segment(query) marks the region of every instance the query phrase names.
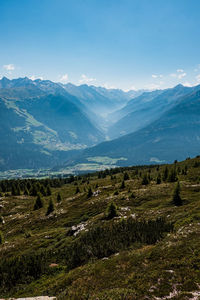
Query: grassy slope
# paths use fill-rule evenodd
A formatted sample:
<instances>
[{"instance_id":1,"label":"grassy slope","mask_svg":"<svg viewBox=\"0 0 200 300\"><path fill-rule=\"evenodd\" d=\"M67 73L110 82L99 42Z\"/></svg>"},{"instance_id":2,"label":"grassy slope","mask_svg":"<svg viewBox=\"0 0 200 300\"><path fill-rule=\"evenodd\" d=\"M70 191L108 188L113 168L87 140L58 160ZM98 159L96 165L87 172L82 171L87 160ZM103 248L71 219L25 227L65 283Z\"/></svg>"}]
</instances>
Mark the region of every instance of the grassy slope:
<instances>
[{"instance_id":1,"label":"grassy slope","mask_svg":"<svg viewBox=\"0 0 200 300\"><path fill-rule=\"evenodd\" d=\"M151 183L146 186L141 184L141 177L135 174L135 170L128 169L130 179L125 182L125 189L120 189L123 176L122 172L117 173L112 180L110 175L100 180L95 174L84 182L83 177L73 183L64 185L60 188L52 188L52 196L44 197L46 206L38 211L33 211L34 197L26 196L9 196L1 198L0 202L3 206L2 215L5 220L5 225L0 225L5 237L5 243L0 248L0 260L18 255L33 253L39 250L52 250L53 254L48 263L58 263L58 267L52 268L37 280L19 285L10 290L0 290L0 296L25 296L50 295L58 296L59 299L163 299L171 293L171 299L191 299L199 289L200 279L200 243L199 239L200 227L200 167L194 167L195 162L200 160L197 158L178 163L176 168L180 168L179 178L181 187L181 196L183 200L183 206L177 208L171 203L172 193L175 183L163 182L158 186L155 180L159 171L162 175L164 169L163 165L158 172L157 167L151 168ZM67 229L84 221L88 229L93 226L107 222L102 220L107 204L114 200L119 208L119 214L124 217L135 214L137 219L145 218L150 219L160 216L166 217L167 221L174 222L174 231L167 235L160 241L153 245L134 244L129 248L103 259L92 260L68 272L65 259L56 253L62 253L66 246L75 238L66 235ZM56 206L55 212L47 217L45 213L49 197L55 200ZM94 190L100 190L99 196L87 198L87 192L89 185ZM56 203L56 196L59 191L63 198L61 203ZM180 175L186 164L188 168L187 175ZM149 167L139 168L142 174L149 171ZM75 194L77 183L81 191L78 195ZM120 193L114 196L116 190Z\"/></svg>"}]
</instances>

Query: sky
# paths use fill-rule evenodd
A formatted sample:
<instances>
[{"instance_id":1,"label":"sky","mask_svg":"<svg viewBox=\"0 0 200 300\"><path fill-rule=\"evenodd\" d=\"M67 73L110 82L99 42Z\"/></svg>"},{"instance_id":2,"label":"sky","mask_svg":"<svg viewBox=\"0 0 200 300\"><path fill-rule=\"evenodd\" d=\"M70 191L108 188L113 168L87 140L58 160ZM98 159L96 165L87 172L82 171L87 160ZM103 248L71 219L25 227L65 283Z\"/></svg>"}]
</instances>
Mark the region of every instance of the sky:
<instances>
[{"instance_id":1,"label":"sky","mask_svg":"<svg viewBox=\"0 0 200 300\"><path fill-rule=\"evenodd\" d=\"M180 83L189 86L200 84L200 0L194 0L18 0L0 0L0 77L6 76L11 79L26 76L32 79L38 78L47 79L57 82L103 86L110 88L120 88L125 90L142 88L149 89L167 88Z\"/></svg>"}]
</instances>

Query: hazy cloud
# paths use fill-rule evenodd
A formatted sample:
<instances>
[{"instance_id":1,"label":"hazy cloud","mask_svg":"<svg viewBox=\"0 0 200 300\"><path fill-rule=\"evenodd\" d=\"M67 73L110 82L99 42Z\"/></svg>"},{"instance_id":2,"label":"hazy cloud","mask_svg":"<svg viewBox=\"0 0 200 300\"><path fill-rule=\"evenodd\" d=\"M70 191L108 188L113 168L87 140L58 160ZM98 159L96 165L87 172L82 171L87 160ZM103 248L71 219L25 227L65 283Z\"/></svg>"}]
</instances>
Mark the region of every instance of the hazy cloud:
<instances>
[{"instance_id":1,"label":"hazy cloud","mask_svg":"<svg viewBox=\"0 0 200 300\"><path fill-rule=\"evenodd\" d=\"M61 81L59 82L66 83L68 82L68 74L65 74L61 76L59 80Z\"/></svg>"},{"instance_id":2,"label":"hazy cloud","mask_svg":"<svg viewBox=\"0 0 200 300\"><path fill-rule=\"evenodd\" d=\"M163 75L161 73L160 75L152 74L152 78L163 78Z\"/></svg>"},{"instance_id":3,"label":"hazy cloud","mask_svg":"<svg viewBox=\"0 0 200 300\"><path fill-rule=\"evenodd\" d=\"M82 73L81 78L79 81L80 84L86 84L94 82L96 82L96 79L94 78L89 78L87 75L83 74Z\"/></svg>"},{"instance_id":4,"label":"hazy cloud","mask_svg":"<svg viewBox=\"0 0 200 300\"><path fill-rule=\"evenodd\" d=\"M196 76L196 79L199 84L200 82L200 74Z\"/></svg>"},{"instance_id":5,"label":"hazy cloud","mask_svg":"<svg viewBox=\"0 0 200 300\"><path fill-rule=\"evenodd\" d=\"M38 79L43 80L43 77L39 76L32 75L31 77L30 75L30 79L34 81L34 80Z\"/></svg>"},{"instance_id":6,"label":"hazy cloud","mask_svg":"<svg viewBox=\"0 0 200 300\"><path fill-rule=\"evenodd\" d=\"M176 73L171 73L170 75L171 77L181 79L187 75L186 71L185 73L184 70L180 69L177 69Z\"/></svg>"},{"instance_id":7,"label":"hazy cloud","mask_svg":"<svg viewBox=\"0 0 200 300\"><path fill-rule=\"evenodd\" d=\"M3 65L3 68L7 71L14 71L15 69L15 68L14 64L6 64L8 65Z\"/></svg>"}]
</instances>

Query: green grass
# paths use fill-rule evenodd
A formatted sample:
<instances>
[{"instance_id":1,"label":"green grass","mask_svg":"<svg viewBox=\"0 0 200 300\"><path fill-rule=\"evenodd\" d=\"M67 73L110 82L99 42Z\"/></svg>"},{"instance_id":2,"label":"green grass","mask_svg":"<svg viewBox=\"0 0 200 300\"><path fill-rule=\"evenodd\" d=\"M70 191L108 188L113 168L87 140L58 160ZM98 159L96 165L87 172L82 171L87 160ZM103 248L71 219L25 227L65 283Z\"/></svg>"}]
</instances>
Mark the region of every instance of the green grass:
<instances>
[{"instance_id":1,"label":"green grass","mask_svg":"<svg viewBox=\"0 0 200 300\"><path fill-rule=\"evenodd\" d=\"M0 224L0 229L3 233L5 242L0 248L0 264L7 259L13 259L17 257L36 255L40 253L47 253L47 258L45 262L45 270L36 278L28 277L9 288L1 287L0 292L1 297L26 297L42 295L57 296L59 300L66 299L99 299L104 300L110 299L152 299L165 297L174 291L174 299L191 299L193 293L199 291L200 277L200 166L197 166L200 158L186 160L176 164L181 190L182 206L176 208L172 203L172 195L176 182L167 182L155 183L158 173L163 174L165 166L159 166L145 167L121 168L112 172L107 171L76 177L74 182L65 184L58 188L52 188L52 195L43 197L45 206L37 211L33 211L35 197L22 195L18 196L4 195L0 199L0 203L3 207L0 213L5 220L5 224ZM117 244L120 240L116 233L111 235L111 239L116 239L116 250L102 258L91 254L77 266L69 269L69 262L67 258L67 249L82 240L84 234L88 237L95 228L99 227L101 232L105 227L131 217L138 222L142 220L154 220L162 216L168 222L173 224L174 228L172 232L165 233L162 238L155 243L147 244L141 242ZM105 216L106 208L113 200L118 208L118 217L113 220L106 220ZM76 235L69 234L72 227L83 223L85 229ZM47 206L50 198L54 201L55 211L46 217ZM143 173L150 175L150 183L146 185L141 185ZM125 181L125 189L120 188L125 169L130 179ZM98 191L95 196L87 197L88 188L91 187L93 192ZM56 202L58 191L63 199L60 203ZM54 262L59 265L53 269L48 266ZM183 175L185 167L187 165L187 174ZM104 249L108 248L108 242L105 242ZM78 185L80 193L75 193ZM95 243L98 247L98 235ZM86 249L90 249L85 242ZM168 165L169 169L175 167Z\"/></svg>"}]
</instances>

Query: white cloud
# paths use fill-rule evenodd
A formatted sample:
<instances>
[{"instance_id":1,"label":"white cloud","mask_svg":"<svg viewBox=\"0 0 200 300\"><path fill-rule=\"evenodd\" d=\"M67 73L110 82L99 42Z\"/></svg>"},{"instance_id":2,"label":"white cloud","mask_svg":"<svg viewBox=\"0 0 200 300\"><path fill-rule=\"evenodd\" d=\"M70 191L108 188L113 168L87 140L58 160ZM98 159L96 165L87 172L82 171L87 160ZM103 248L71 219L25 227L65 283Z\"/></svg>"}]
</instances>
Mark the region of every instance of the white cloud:
<instances>
[{"instance_id":1,"label":"white cloud","mask_svg":"<svg viewBox=\"0 0 200 300\"><path fill-rule=\"evenodd\" d=\"M177 73L171 73L170 75L171 77L181 79L187 75L188 74L181 69L179 69L178 68Z\"/></svg>"},{"instance_id":2,"label":"white cloud","mask_svg":"<svg viewBox=\"0 0 200 300\"><path fill-rule=\"evenodd\" d=\"M106 83L102 85L104 86L103 87L107 89L117 89L116 86L110 85Z\"/></svg>"},{"instance_id":3,"label":"white cloud","mask_svg":"<svg viewBox=\"0 0 200 300\"><path fill-rule=\"evenodd\" d=\"M68 74L65 74L61 76L59 80L61 81L59 82L66 83L68 82Z\"/></svg>"},{"instance_id":4,"label":"white cloud","mask_svg":"<svg viewBox=\"0 0 200 300\"><path fill-rule=\"evenodd\" d=\"M33 75L29 77L30 79L34 81L34 80L38 79L43 80L43 77L40 77Z\"/></svg>"},{"instance_id":5,"label":"white cloud","mask_svg":"<svg viewBox=\"0 0 200 300\"><path fill-rule=\"evenodd\" d=\"M196 76L196 79L199 84L200 82L200 74Z\"/></svg>"},{"instance_id":6,"label":"white cloud","mask_svg":"<svg viewBox=\"0 0 200 300\"><path fill-rule=\"evenodd\" d=\"M179 79L181 79L187 75L185 72L180 74L177 76Z\"/></svg>"},{"instance_id":7,"label":"white cloud","mask_svg":"<svg viewBox=\"0 0 200 300\"><path fill-rule=\"evenodd\" d=\"M92 83L96 82L96 79L94 78L89 78L87 75L83 74L82 73L81 78L79 81L80 84L85 84Z\"/></svg>"},{"instance_id":8,"label":"white cloud","mask_svg":"<svg viewBox=\"0 0 200 300\"><path fill-rule=\"evenodd\" d=\"M163 78L163 75L161 73L160 75L152 74L152 78Z\"/></svg>"},{"instance_id":9,"label":"white cloud","mask_svg":"<svg viewBox=\"0 0 200 300\"><path fill-rule=\"evenodd\" d=\"M14 71L15 69L15 68L14 64L6 64L8 65L3 65L3 68L7 71Z\"/></svg>"}]
</instances>

